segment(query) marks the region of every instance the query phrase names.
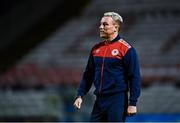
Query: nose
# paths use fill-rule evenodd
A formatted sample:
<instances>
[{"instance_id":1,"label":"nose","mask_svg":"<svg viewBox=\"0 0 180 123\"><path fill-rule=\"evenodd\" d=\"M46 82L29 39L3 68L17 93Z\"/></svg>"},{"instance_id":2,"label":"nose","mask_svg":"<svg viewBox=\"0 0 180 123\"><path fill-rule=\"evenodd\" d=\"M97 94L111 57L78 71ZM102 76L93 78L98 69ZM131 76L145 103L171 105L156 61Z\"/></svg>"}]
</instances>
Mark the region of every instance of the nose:
<instances>
[{"instance_id":1,"label":"nose","mask_svg":"<svg viewBox=\"0 0 180 123\"><path fill-rule=\"evenodd\" d=\"M99 29L103 29L103 26L101 25L100 24Z\"/></svg>"}]
</instances>

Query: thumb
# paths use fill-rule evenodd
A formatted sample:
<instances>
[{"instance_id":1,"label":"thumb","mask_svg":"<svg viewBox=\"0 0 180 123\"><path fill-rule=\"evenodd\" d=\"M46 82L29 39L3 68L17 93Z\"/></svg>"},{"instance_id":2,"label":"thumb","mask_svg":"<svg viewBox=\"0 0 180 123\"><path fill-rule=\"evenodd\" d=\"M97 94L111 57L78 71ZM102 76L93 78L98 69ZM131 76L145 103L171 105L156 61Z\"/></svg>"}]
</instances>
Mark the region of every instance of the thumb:
<instances>
[{"instance_id":1,"label":"thumb","mask_svg":"<svg viewBox=\"0 0 180 123\"><path fill-rule=\"evenodd\" d=\"M81 107L81 103L82 103L79 99L77 107L79 110Z\"/></svg>"}]
</instances>

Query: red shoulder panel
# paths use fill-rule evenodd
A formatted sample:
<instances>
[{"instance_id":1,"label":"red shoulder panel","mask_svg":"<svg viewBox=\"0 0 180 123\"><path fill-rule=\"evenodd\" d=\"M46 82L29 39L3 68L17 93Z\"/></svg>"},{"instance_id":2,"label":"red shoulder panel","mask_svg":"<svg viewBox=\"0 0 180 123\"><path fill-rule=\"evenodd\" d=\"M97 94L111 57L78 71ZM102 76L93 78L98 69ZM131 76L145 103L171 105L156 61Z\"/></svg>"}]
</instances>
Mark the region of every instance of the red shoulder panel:
<instances>
[{"instance_id":1,"label":"red shoulder panel","mask_svg":"<svg viewBox=\"0 0 180 123\"><path fill-rule=\"evenodd\" d=\"M129 48L131 48L131 46L126 42L122 39L119 40L119 41L111 43L100 42L100 43L94 46L92 52L93 56L104 57L112 58L116 58L120 59L125 55Z\"/></svg>"}]
</instances>

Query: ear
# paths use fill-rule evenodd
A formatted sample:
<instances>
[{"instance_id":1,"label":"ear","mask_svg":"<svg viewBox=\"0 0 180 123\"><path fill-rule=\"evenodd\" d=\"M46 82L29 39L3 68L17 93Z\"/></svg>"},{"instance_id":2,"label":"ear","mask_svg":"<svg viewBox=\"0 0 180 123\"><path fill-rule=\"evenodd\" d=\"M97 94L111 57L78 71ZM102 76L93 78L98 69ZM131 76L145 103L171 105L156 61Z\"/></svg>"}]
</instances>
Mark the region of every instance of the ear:
<instances>
[{"instance_id":1,"label":"ear","mask_svg":"<svg viewBox=\"0 0 180 123\"><path fill-rule=\"evenodd\" d=\"M118 32L119 30L119 25L115 25L115 28Z\"/></svg>"},{"instance_id":2,"label":"ear","mask_svg":"<svg viewBox=\"0 0 180 123\"><path fill-rule=\"evenodd\" d=\"M117 25L115 25L115 28L118 29L120 27Z\"/></svg>"},{"instance_id":3,"label":"ear","mask_svg":"<svg viewBox=\"0 0 180 123\"><path fill-rule=\"evenodd\" d=\"M118 30L118 26L116 24L115 26L116 32Z\"/></svg>"}]
</instances>

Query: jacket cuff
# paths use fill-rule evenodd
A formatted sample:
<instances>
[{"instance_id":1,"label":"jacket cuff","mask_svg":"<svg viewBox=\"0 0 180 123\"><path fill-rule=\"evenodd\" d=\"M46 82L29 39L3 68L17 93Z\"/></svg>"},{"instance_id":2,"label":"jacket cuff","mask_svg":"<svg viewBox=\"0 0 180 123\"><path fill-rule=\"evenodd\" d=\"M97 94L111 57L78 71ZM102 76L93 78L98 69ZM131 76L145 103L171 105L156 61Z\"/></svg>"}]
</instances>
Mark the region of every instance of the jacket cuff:
<instances>
[{"instance_id":1,"label":"jacket cuff","mask_svg":"<svg viewBox=\"0 0 180 123\"><path fill-rule=\"evenodd\" d=\"M74 101L78 98L82 98L82 96L76 96L74 99Z\"/></svg>"},{"instance_id":2,"label":"jacket cuff","mask_svg":"<svg viewBox=\"0 0 180 123\"><path fill-rule=\"evenodd\" d=\"M137 101L130 101L129 105L132 106L136 106Z\"/></svg>"},{"instance_id":3,"label":"jacket cuff","mask_svg":"<svg viewBox=\"0 0 180 123\"><path fill-rule=\"evenodd\" d=\"M80 96L76 96L75 99L80 98L82 98L82 96L78 95Z\"/></svg>"}]
</instances>

